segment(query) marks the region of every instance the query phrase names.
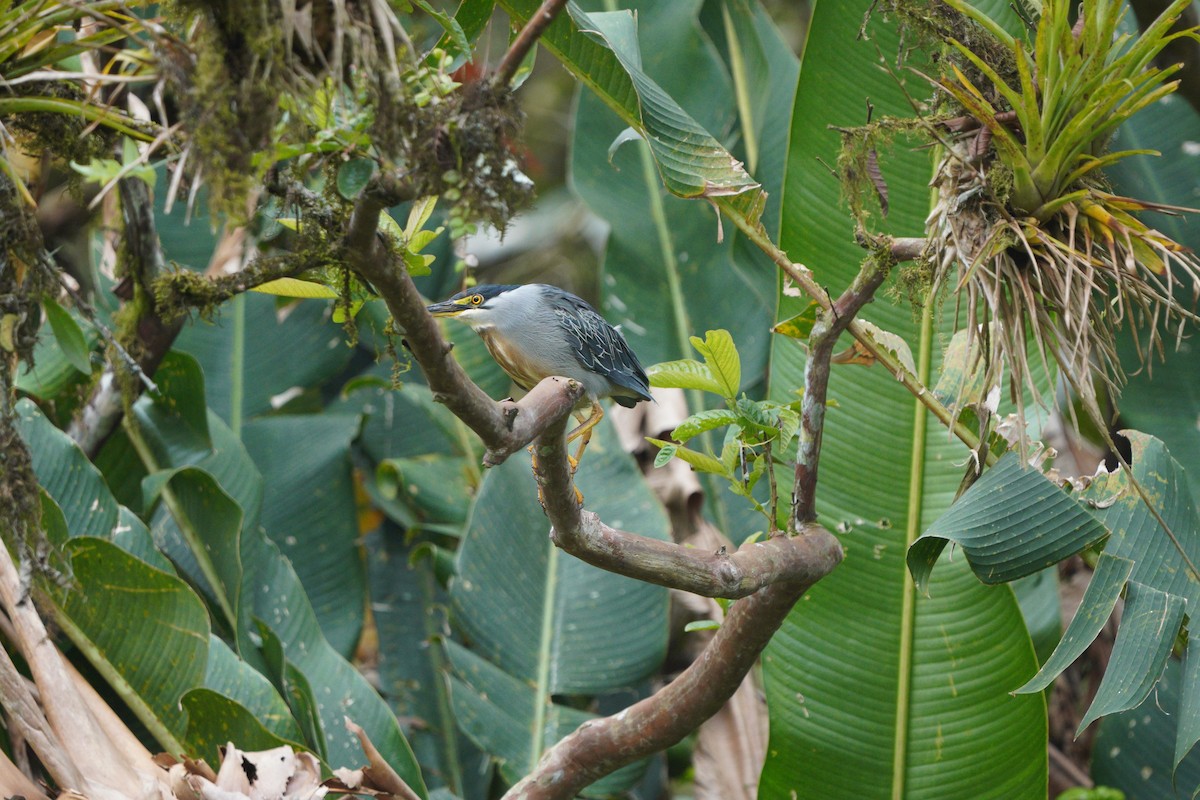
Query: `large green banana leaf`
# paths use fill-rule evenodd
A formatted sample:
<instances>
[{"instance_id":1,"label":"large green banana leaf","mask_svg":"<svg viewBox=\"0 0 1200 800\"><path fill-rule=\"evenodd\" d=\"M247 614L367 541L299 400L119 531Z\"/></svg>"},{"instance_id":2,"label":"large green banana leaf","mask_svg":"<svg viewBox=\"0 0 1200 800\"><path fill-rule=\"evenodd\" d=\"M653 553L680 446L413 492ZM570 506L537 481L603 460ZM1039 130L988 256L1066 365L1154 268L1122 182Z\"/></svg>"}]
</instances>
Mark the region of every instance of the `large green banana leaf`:
<instances>
[{"instance_id":1,"label":"large green banana leaf","mask_svg":"<svg viewBox=\"0 0 1200 800\"><path fill-rule=\"evenodd\" d=\"M667 644L667 591L658 587L595 568L557 549L548 537L549 526L537 498L537 487L525 458L515 457L486 473L457 556L457 572L449 588L454 617L475 653L450 648L455 678L451 695L461 727L480 747L499 759L501 770L511 782L528 772L547 748L589 716L557 700L564 695L593 696L636 686L661 663ZM609 524L660 539L669 536L665 514L607 422L601 422L576 476L589 508L600 514ZM594 791L625 789L640 773L626 770L615 787L610 780Z\"/></svg>"},{"instance_id":2,"label":"large green banana leaf","mask_svg":"<svg viewBox=\"0 0 1200 800\"><path fill-rule=\"evenodd\" d=\"M1045 710L1040 698L1013 699L1007 695L1036 670L1033 651L1011 590L979 587L962 562L939 570L928 601L918 601L903 566L906 543L948 506L962 472L953 462L966 456L942 431L925 432L926 413L881 370L839 369L832 389L841 409L829 413L820 510L830 524L846 532L847 562L801 604L769 652L766 668L773 727L762 797L787 797L792 790L811 796L958 796L998 791L1007 796L1031 796L1045 791ZM846 285L862 255L853 245L853 226L838 209L839 187L819 160L834 162L838 137L825 126L863 123L868 98L881 113L907 113L892 77L878 69L880 43L895 49L895 36L884 33L865 44L854 45L867 3L820 5L814 19L797 97L784 192L782 243L794 259L805 261L833 291ZM670 98L648 90L630 57L619 59L629 77L621 77L610 56L574 36L564 22L547 32L548 45L612 110L648 137L663 174L661 140L673 132L660 112ZM928 203L926 185L932 164L924 153L893 159L884 170L893 192L891 230L918 236ZM868 318L905 337L921 360L925 378L939 349L932 325L916 326L910 308L877 303ZM772 350L772 389L787 397L803 384L800 346L790 342ZM756 219L755 190L749 189L735 201L717 200L723 209L741 221ZM525 2L510 0L503 5L520 18ZM996 740L1004 739L1007 758L994 758ZM610 34L605 40L620 49L629 44ZM697 168L681 151L679 161Z\"/></svg>"},{"instance_id":3,"label":"large green banana leaf","mask_svg":"<svg viewBox=\"0 0 1200 800\"><path fill-rule=\"evenodd\" d=\"M822 521L841 532L847 557L840 567L808 593L768 648L763 661L772 729L759 797L883 798L1044 797L1046 789L1046 712L1041 696L1010 696L1037 669L1033 650L1011 588L981 586L962 559L943 556L925 595L917 593L904 565L907 545L949 506L969 456L899 384L879 367L834 366L829 395L839 404L827 413L817 499ZM797 91L784 193L782 247L836 295L848 284L864 254L853 243L853 223L839 203L840 186L824 165L835 163L840 139L828 127L864 124L868 100L876 116L912 114L897 82L918 98L930 92L922 79L907 71L885 72L880 66L895 63L896 32L875 18L864 41L856 38L869 3L819 2L814 12ZM890 212L877 228L899 236L921 236L929 202L930 154L898 142L879 158L890 195ZM907 341L925 383L932 384L949 331L932 317L880 296L862 316ZM784 399L803 384L804 351L798 343L778 337L772 353L771 394ZM783 296L780 317L799 311Z\"/></svg>"},{"instance_id":4,"label":"large green banana leaf","mask_svg":"<svg viewBox=\"0 0 1200 800\"><path fill-rule=\"evenodd\" d=\"M776 268L769 258L728 224L721 230L710 205L678 198L665 189L654 166L654 153L644 141L630 140L630 119L611 112L611 99L582 87L577 102L570 160L572 188L611 225L602 268L601 294L606 316L618 323L645 364L694 356L688 337L717 327L731 331L742 358L743 389L755 396L764 392ZM732 141L729 152L761 168L757 178L769 197L763 220L769 230L776 231L790 107L799 63L758 4L735 0L726 16L719 4L638 2L622 4L635 12L641 67L684 110L723 142ZM761 517L717 480L707 480L708 510L736 544L761 526ZM618 27L633 21L627 12L589 14ZM740 119L736 111L743 100L756 111L750 124ZM698 391L688 398L694 411L704 402ZM605 8L601 3L590 3L588 9Z\"/></svg>"},{"instance_id":5,"label":"large green banana leaf","mask_svg":"<svg viewBox=\"0 0 1200 800\"><path fill-rule=\"evenodd\" d=\"M1164 796L1175 787L1182 793L1200 785L1200 756L1192 746L1200 734L1197 727L1200 686L1196 680L1200 658L1188 653L1183 665L1172 659L1161 682L1140 708L1102 719L1093 752L1092 773L1097 782L1121 788L1131 800ZM1200 183L1200 158L1195 149L1196 132L1200 129L1200 113L1178 96L1171 96L1143 110L1120 128L1110 148L1114 150L1153 149L1163 153L1159 158L1146 156L1121 160L1108 172L1118 193L1193 208L1197 206L1197 187ZM1171 449L1171 455L1183 468L1178 475L1189 484L1193 502L1200 494L1200 350L1193 336L1182 339L1177 349L1169 347L1160 363L1156 355L1148 367L1132 375L1120 398L1122 423L1159 438ZM1200 228L1195 215L1173 216L1146 215L1158 229L1195 250L1200 248ZM1136 350L1132 337L1126 334L1119 341L1123 363L1133 364ZM1180 287L1180 298L1189 302L1191 287ZM1155 528L1152 535L1159 538L1163 533Z\"/></svg>"}]
</instances>

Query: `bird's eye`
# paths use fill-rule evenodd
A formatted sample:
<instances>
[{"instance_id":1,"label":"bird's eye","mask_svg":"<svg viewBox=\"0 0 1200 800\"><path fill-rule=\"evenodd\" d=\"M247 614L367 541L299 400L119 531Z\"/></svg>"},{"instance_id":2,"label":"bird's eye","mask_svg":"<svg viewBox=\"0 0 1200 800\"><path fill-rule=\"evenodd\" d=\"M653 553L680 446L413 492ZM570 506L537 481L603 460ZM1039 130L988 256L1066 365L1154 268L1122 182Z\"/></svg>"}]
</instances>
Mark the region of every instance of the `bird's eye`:
<instances>
[{"instance_id":1,"label":"bird's eye","mask_svg":"<svg viewBox=\"0 0 1200 800\"><path fill-rule=\"evenodd\" d=\"M481 305L484 301L483 295L478 294L474 294L470 299L471 304L476 306Z\"/></svg>"}]
</instances>

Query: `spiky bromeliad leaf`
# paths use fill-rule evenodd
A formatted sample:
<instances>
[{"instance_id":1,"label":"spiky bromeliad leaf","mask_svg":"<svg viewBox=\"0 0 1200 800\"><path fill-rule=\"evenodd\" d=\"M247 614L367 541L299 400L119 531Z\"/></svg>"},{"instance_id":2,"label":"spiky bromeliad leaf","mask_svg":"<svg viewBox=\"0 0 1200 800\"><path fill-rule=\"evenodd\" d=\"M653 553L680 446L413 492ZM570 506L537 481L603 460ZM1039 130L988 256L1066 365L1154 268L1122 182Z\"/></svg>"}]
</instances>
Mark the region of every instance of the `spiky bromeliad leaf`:
<instances>
[{"instance_id":1,"label":"spiky bromeliad leaf","mask_svg":"<svg viewBox=\"0 0 1200 800\"><path fill-rule=\"evenodd\" d=\"M823 519L836 520L847 559L805 596L763 654L772 739L760 784L761 798L816 795L822 798L1028 796L1046 792L1045 706L1037 695L1013 698L1009 693L1036 671L1036 661L1016 601L1008 588L981 585L959 553L938 563L927 597L911 585L904 558L908 543L945 511L961 477L961 465L968 456L887 372L878 368L835 365L830 374L829 396L839 404L826 410L817 507ZM841 137L827 127L860 125L867 96L879 115L908 113L910 106L892 77L879 69L879 54L892 55L900 37L875 14L869 43L855 41L870 2L819 1L815 7L793 111L780 243L792 259L808 265L834 296L852 282L864 255L853 239L855 221L842 205L843 184L821 164L836 159ZM889 214L879 227L895 236L920 227L929 210L929 159L902 140L881 164L889 184ZM936 376L952 313L936 325L932 309L922 325L909 308L879 295L861 316L906 341L918 369ZM804 384L805 346L788 336L776 336L773 347L769 397L778 402L794 401L796 388ZM781 285L779 315L784 318L803 311L805 299L790 297Z\"/></svg>"},{"instance_id":2,"label":"spiky bromeliad leaf","mask_svg":"<svg viewBox=\"0 0 1200 800\"><path fill-rule=\"evenodd\" d=\"M934 287L957 283L971 338L983 338L988 386L1006 370L1015 390L1028 385L1032 362L1056 362L1092 417L1100 423L1099 386L1115 390L1125 378L1114 344L1116 327L1128 321L1147 324L1139 358L1163 349L1163 330L1196 321L1195 302L1200 293L1200 263L1191 252L1130 213L1165 208L1153 201L1116 196L1104 189L1098 171L1144 149L1104 153L1108 138L1121 123L1171 93L1178 81L1167 81L1177 68L1157 69L1150 63L1172 40L1198 36L1196 28L1169 33L1190 0L1176 0L1140 35L1119 33L1126 7L1118 3L1090 4L1073 28L1069 0L1048 0L1044 5L1032 45L1003 31L983 11L960 0L947 0L947 4L982 27L979 36L993 39L995 49L948 39L958 58L937 81L959 108L991 134L989 148L978 154L975 133L938 139L948 145L935 179L939 200L927 221L928 255L935 266ZM996 336L975 333L994 320ZM994 53L1007 53L1012 65L1000 64Z\"/></svg>"}]
</instances>

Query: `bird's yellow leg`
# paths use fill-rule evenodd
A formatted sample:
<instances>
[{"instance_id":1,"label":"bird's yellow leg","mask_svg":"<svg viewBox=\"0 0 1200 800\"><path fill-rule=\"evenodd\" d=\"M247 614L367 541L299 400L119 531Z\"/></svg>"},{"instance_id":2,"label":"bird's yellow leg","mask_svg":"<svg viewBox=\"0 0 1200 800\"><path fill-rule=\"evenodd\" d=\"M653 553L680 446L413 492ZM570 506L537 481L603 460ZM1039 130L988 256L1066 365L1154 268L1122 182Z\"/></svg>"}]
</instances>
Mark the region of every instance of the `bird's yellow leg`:
<instances>
[{"instance_id":1,"label":"bird's yellow leg","mask_svg":"<svg viewBox=\"0 0 1200 800\"><path fill-rule=\"evenodd\" d=\"M578 438L580 443L574 457L568 456L574 473L591 438L593 429L604 416L604 411L599 402L593 401L591 417L581 419L581 424L569 433L566 438L567 444ZM576 419L580 419L583 415L578 415Z\"/></svg>"},{"instance_id":2,"label":"bird's yellow leg","mask_svg":"<svg viewBox=\"0 0 1200 800\"><path fill-rule=\"evenodd\" d=\"M532 445L527 448L531 458L531 466L536 474L538 464L537 447ZM582 508L584 501L583 493L573 483L572 487L576 497L577 504ZM539 480L537 487L537 496L540 505L545 506L545 500L542 486ZM574 472L578 462L568 454L568 459L571 464L572 474Z\"/></svg>"}]
</instances>

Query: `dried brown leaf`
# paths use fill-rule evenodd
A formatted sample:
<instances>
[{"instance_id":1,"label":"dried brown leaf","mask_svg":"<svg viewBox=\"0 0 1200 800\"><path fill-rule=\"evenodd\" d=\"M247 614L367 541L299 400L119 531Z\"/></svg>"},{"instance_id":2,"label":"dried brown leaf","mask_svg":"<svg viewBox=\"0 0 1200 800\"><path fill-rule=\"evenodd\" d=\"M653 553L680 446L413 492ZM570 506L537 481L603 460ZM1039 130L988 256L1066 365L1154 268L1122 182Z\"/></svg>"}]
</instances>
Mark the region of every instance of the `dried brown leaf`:
<instances>
[{"instance_id":1,"label":"dried brown leaf","mask_svg":"<svg viewBox=\"0 0 1200 800\"><path fill-rule=\"evenodd\" d=\"M875 190L880 206L882 216L887 217L889 209L889 200L888 187L879 165L878 154L876 148L872 148L868 151L866 162L867 174Z\"/></svg>"},{"instance_id":2,"label":"dried brown leaf","mask_svg":"<svg viewBox=\"0 0 1200 800\"><path fill-rule=\"evenodd\" d=\"M385 760L375 747L363 729L347 717L345 723L346 729L358 738L369 765L362 769L364 787L385 792L403 800L421 800L418 796Z\"/></svg>"},{"instance_id":3,"label":"dried brown leaf","mask_svg":"<svg viewBox=\"0 0 1200 800\"><path fill-rule=\"evenodd\" d=\"M744 679L730 700L712 717L701 725L693 758L696 800L756 800L758 779L765 759L767 736L767 711L765 701L751 671ZM732 542L701 518L693 534L686 543L701 550L734 549ZM714 599L692 596L703 608L702 617L719 621L723 619L723 609ZM712 632L690 633L703 641L712 638Z\"/></svg>"},{"instance_id":4,"label":"dried brown leaf","mask_svg":"<svg viewBox=\"0 0 1200 800\"><path fill-rule=\"evenodd\" d=\"M4 752L0 751L0 795L6 798L23 797L27 800L48 800L48 796L27 776L12 762Z\"/></svg>"},{"instance_id":5,"label":"dried brown leaf","mask_svg":"<svg viewBox=\"0 0 1200 800\"><path fill-rule=\"evenodd\" d=\"M210 800L314 800L325 796L329 790L320 784L320 763L311 753L297 752L287 746L254 752L241 751L230 742L223 749L220 769L213 780L202 772L212 773L203 762L187 762L183 765L187 774L185 782L194 795ZM177 765L170 774L178 776ZM182 797L182 788L176 793Z\"/></svg>"}]
</instances>

